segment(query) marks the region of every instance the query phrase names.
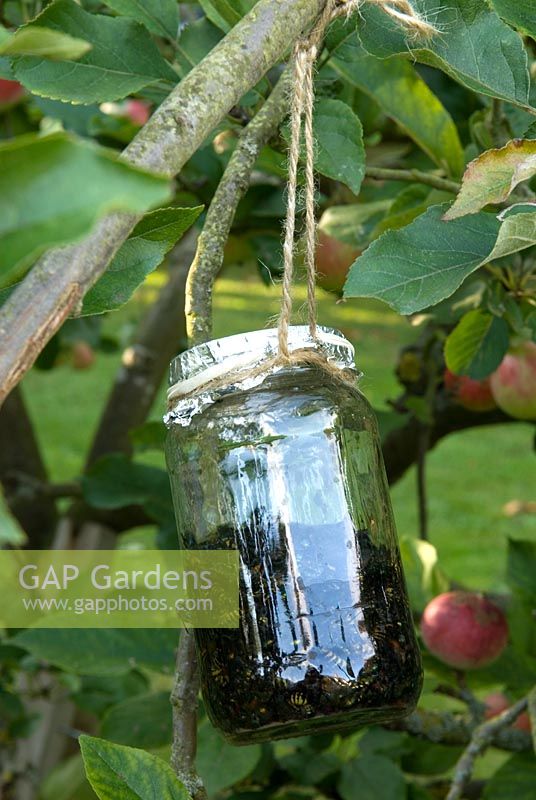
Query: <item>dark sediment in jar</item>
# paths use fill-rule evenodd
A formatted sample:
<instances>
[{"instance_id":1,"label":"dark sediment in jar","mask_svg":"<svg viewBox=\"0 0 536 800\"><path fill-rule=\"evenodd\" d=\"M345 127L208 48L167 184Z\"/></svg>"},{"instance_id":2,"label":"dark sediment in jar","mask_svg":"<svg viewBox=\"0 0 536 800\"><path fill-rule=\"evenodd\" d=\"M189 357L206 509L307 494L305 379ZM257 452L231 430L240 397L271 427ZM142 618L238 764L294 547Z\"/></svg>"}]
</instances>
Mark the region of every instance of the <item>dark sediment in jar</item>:
<instances>
[{"instance_id":1,"label":"dark sediment in jar","mask_svg":"<svg viewBox=\"0 0 536 800\"><path fill-rule=\"evenodd\" d=\"M368 530L355 530L347 519L329 526L286 523L260 515L243 530L218 529L210 547L239 549L241 560L240 595L240 629L196 630L203 695L210 718L229 740L237 744L314 733L331 729L340 730L400 718L413 709L422 685L421 665L397 550L373 540Z\"/></svg>"}]
</instances>

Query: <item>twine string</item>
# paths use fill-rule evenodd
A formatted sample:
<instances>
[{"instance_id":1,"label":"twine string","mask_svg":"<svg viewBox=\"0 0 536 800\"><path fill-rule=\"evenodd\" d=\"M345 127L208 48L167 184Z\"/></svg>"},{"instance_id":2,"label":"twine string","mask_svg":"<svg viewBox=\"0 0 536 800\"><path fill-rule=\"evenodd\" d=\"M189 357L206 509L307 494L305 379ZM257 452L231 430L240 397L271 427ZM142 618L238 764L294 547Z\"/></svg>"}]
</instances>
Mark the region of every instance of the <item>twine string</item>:
<instances>
[{"instance_id":1,"label":"twine string","mask_svg":"<svg viewBox=\"0 0 536 800\"><path fill-rule=\"evenodd\" d=\"M288 177L286 217L284 227L282 293L278 327L278 353L281 360L288 362L290 358L289 347L289 329L292 313L297 199L298 171L303 131L304 151L305 215L305 264L307 275L307 303L309 328L312 338L316 340L317 330L316 284L316 236L314 159L315 147L313 124L314 96L314 71L317 58L327 28L331 21L341 15L350 15L365 3L379 7L405 29L414 38L434 36L436 29L415 11L409 0L327 0L323 10L308 36L298 41L294 50L293 78L290 103L290 141L288 155Z\"/></svg>"},{"instance_id":2,"label":"twine string","mask_svg":"<svg viewBox=\"0 0 536 800\"><path fill-rule=\"evenodd\" d=\"M298 177L302 132L304 137L305 163L304 171L305 185L305 263L307 270L307 300L310 334L317 341L316 301L315 297L316 275L315 253L316 245L313 109L314 105L314 68L327 26L335 18L341 15L350 15L365 3L379 7L405 29L408 35L415 38L432 36L438 31L415 12L409 0L327 0L323 11L308 36L297 43L293 55L293 82L290 101L290 140L288 162L287 210L284 231L284 267L281 304L278 326L278 339L277 354L266 357L260 364L255 357L250 363L211 377L188 388L180 381L169 388L168 395L169 410L172 411L178 399L196 395L201 391L216 390L245 380L265 375L285 365L306 366L322 369L334 382L355 385L356 374L354 370L342 368L328 359L321 348L306 347L289 352L289 329L292 311L292 289L293 285Z\"/></svg>"}]
</instances>

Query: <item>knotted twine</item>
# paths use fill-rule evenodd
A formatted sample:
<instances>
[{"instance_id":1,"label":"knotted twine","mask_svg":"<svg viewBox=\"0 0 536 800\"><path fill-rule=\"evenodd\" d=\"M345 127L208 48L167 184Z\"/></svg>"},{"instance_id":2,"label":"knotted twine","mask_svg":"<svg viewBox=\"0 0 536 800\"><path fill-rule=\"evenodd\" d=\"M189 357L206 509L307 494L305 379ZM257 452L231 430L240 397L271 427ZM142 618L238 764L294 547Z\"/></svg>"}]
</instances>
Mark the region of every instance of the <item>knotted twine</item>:
<instances>
[{"instance_id":1,"label":"knotted twine","mask_svg":"<svg viewBox=\"0 0 536 800\"><path fill-rule=\"evenodd\" d=\"M287 204L283 247L284 265L281 306L278 324L278 355L283 362L291 360L288 342L288 334L293 305L292 292L294 269L298 167L301 151L302 130L304 147L305 213L305 264L307 275L307 299L309 330L314 341L317 337L316 280L316 265L315 260L316 238L314 160L315 148L313 125L314 91L314 67L327 28L331 21L342 14L348 16L366 4L377 6L403 26L412 38L429 37L436 32L435 28L419 15L408 0L328 0L323 11L308 36L298 41L294 50L290 110L290 140L288 160L288 171Z\"/></svg>"},{"instance_id":2,"label":"knotted twine","mask_svg":"<svg viewBox=\"0 0 536 800\"><path fill-rule=\"evenodd\" d=\"M409 0L327 0L324 8L309 34L296 43L293 55L293 79L291 83L290 112L290 139L288 161L287 203L283 245L284 263L281 305L278 322L278 355L265 359L258 365L258 357L250 364L210 379L193 389L186 389L183 380L171 387L168 392L169 408L173 408L177 398L196 394L201 391L216 389L267 374L278 367L291 364L318 367L328 373L332 380L355 384L356 373L352 370L343 369L331 363L320 349L304 348L289 352L289 329L293 307L292 290L294 275L295 241L298 182L298 169L301 152L302 130L304 142L305 222L305 264L307 275L307 302L309 330L313 341L317 340L316 271L316 237L314 160L315 150L313 123L314 97L314 68L328 26L336 18L342 15L349 16L366 3L378 7L403 27L411 38L430 38L437 30L414 10Z\"/></svg>"}]
</instances>

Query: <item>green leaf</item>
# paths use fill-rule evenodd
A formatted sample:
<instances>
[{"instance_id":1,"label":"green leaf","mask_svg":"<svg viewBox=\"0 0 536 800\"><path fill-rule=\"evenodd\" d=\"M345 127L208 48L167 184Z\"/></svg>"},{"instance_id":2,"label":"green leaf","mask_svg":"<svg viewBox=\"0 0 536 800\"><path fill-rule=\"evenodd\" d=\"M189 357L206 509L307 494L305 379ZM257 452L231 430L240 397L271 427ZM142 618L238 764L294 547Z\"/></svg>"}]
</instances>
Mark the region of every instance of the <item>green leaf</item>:
<instances>
[{"instance_id":1,"label":"green leaf","mask_svg":"<svg viewBox=\"0 0 536 800\"><path fill-rule=\"evenodd\" d=\"M501 213L498 218L502 223L498 239L489 260L500 258L530 247L536 244L536 203L521 203L510 207Z\"/></svg>"},{"instance_id":2,"label":"green leaf","mask_svg":"<svg viewBox=\"0 0 536 800\"><path fill-rule=\"evenodd\" d=\"M364 247L370 240L370 236L376 225L390 206L390 200L367 203L358 203L339 206L332 206L324 211L318 225L319 230L327 235L346 243L358 247Z\"/></svg>"},{"instance_id":3,"label":"green leaf","mask_svg":"<svg viewBox=\"0 0 536 800\"><path fill-rule=\"evenodd\" d=\"M536 38L536 0L522 0L522 3L517 0L491 0L491 4L499 15L510 24L523 32Z\"/></svg>"},{"instance_id":4,"label":"green leaf","mask_svg":"<svg viewBox=\"0 0 536 800\"><path fill-rule=\"evenodd\" d=\"M314 132L316 141L315 164L316 170L327 177L340 181L348 186L355 194L359 193L365 170L365 154L361 122L348 105L339 100L321 99L315 104L314 117Z\"/></svg>"},{"instance_id":5,"label":"green leaf","mask_svg":"<svg viewBox=\"0 0 536 800\"><path fill-rule=\"evenodd\" d=\"M177 60L182 78L211 51L218 43L222 37L221 31L206 18L203 17L186 26L181 33L177 45Z\"/></svg>"},{"instance_id":6,"label":"green leaf","mask_svg":"<svg viewBox=\"0 0 536 800\"><path fill-rule=\"evenodd\" d=\"M336 57L329 62L338 74L375 100L387 116L395 120L398 124L430 158L448 173L457 176L463 171L464 163L463 150L456 127L450 115L410 63L400 57L382 61L368 54L360 44L358 37L355 33L334 50Z\"/></svg>"},{"instance_id":7,"label":"green leaf","mask_svg":"<svg viewBox=\"0 0 536 800\"><path fill-rule=\"evenodd\" d=\"M389 210L388 214L379 222L374 231L372 238L376 238L387 230L402 228L409 224L417 217L433 205L450 200L451 195L419 184L410 184L407 188L403 189L396 197Z\"/></svg>"},{"instance_id":8,"label":"green leaf","mask_svg":"<svg viewBox=\"0 0 536 800\"><path fill-rule=\"evenodd\" d=\"M152 83L163 80L173 84L178 80L177 75L161 55L146 29L132 20L87 13L72 0L56 0L25 28L30 31L34 24L77 37L81 37L92 45L92 49L79 60L48 61L36 56L25 56L14 59L14 71L17 79L31 92L49 98L76 103L88 104L121 99Z\"/></svg>"},{"instance_id":9,"label":"green leaf","mask_svg":"<svg viewBox=\"0 0 536 800\"><path fill-rule=\"evenodd\" d=\"M141 505L148 515L158 523L169 527L175 532L175 524L168 476L166 471L143 464L133 462L119 453L100 458L82 478L82 492L87 503L96 508L114 509L132 505Z\"/></svg>"},{"instance_id":10,"label":"green leaf","mask_svg":"<svg viewBox=\"0 0 536 800\"><path fill-rule=\"evenodd\" d=\"M134 629L44 629L35 628L23 631L15 636L11 641L31 653L35 658L45 661L66 671L84 675L120 675L128 672L137 665L168 673L173 670L174 654L177 643L177 632L170 629L152 630Z\"/></svg>"},{"instance_id":11,"label":"green leaf","mask_svg":"<svg viewBox=\"0 0 536 800\"><path fill-rule=\"evenodd\" d=\"M428 307L451 295L466 277L486 261L497 240L501 224L496 218L486 213L481 213L472 217L446 222L441 219L447 206L439 205L430 208L405 228L387 232L373 242L351 267L344 291L346 297L375 297L386 302L402 314L411 314Z\"/></svg>"},{"instance_id":12,"label":"green leaf","mask_svg":"<svg viewBox=\"0 0 536 800\"><path fill-rule=\"evenodd\" d=\"M225 788L229 787L248 776L252 772L260 758L261 750L260 745L254 745L243 747L235 747L227 743L223 738L213 727L207 719L199 727L198 742L197 767L210 797Z\"/></svg>"},{"instance_id":13,"label":"green leaf","mask_svg":"<svg viewBox=\"0 0 536 800\"><path fill-rule=\"evenodd\" d=\"M536 760L533 753L517 754L513 756L497 770L486 785L483 794L483 800L534 800L534 788L536 784Z\"/></svg>"},{"instance_id":14,"label":"green leaf","mask_svg":"<svg viewBox=\"0 0 536 800\"><path fill-rule=\"evenodd\" d=\"M169 692L159 692L146 694L125 700L109 709L102 720L101 733L104 738L119 744L146 749L152 749L168 745L172 738L172 718Z\"/></svg>"},{"instance_id":15,"label":"green leaf","mask_svg":"<svg viewBox=\"0 0 536 800\"><path fill-rule=\"evenodd\" d=\"M536 604L536 585L534 579L536 572L536 542L526 540L508 539L507 570L507 579L509 587L514 591L522 594Z\"/></svg>"},{"instance_id":16,"label":"green leaf","mask_svg":"<svg viewBox=\"0 0 536 800\"><path fill-rule=\"evenodd\" d=\"M474 309L464 315L456 327L447 338L445 346L445 355L447 367L457 375L466 375L476 380L483 380L499 367L508 349L509 343L509 330L506 321L481 309Z\"/></svg>"},{"instance_id":17,"label":"green leaf","mask_svg":"<svg viewBox=\"0 0 536 800\"><path fill-rule=\"evenodd\" d=\"M124 456L119 454L113 454L99 459L88 471L82 479L82 489L84 497L87 503L96 508L113 509L133 504L139 505L155 496L169 495L168 477L165 471L145 464L134 463Z\"/></svg>"},{"instance_id":18,"label":"green leaf","mask_svg":"<svg viewBox=\"0 0 536 800\"><path fill-rule=\"evenodd\" d=\"M48 773L42 782L39 791L39 800L95 800L96 796L93 792L87 781L83 764L83 759L79 753L63 761Z\"/></svg>"},{"instance_id":19,"label":"green leaf","mask_svg":"<svg viewBox=\"0 0 536 800\"><path fill-rule=\"evenodd\" d=\"M10 56L28 55L54 59L70 59L75 60L81 57L91 49L92 45L84 40L70 36L59 31L54 31L48 28L35 25L19 28L14 34L3 40L0 46L0 54Z\"/></svg>"},{"instance_id":20,"label":"green leaf","mask_svg":"<svg viewBox=\"0 0 536 800\"><path fill-rule=\"evenodd\" d=\"M226 33L247 13L248 13L258 0L198 0L208 19L215 25Z\"/></svg>"},{"instance_id":21,"label":"green leaf","mask_svg":"<svg viewBox=\"0 0 536 800\"><path fill-rule=\"evenodd\" d=\"M436 26L440 33L425 40L409 40L402 28L379 9L367 4L361 10L360 37L367 51L381 58L401 54L442 70L463 85L476 92L506 100L525 108L529 107L529 93L530 79L528 71L527 57L521 38L510 28L481 0L414 0L415 8Z\"/></svg>"},{"instance_id":22,"label":"green leaf","mask_svg":"<svg viewBox=\"0 0 536 800\"><path fill-rule=\"evenodd\" d=\"M0 144L2 167L0 174L0 276L5 277L14 270L26 267L41 253L49 247L78 239L89 231L98 218L111 211L127 211L138 213L163 202L169 197L169 182L163 178L146 173L118 160L115 154L67 134L58 133L45 137L29 134Z\"/></svg>"},{"instance_id":23,"label":"green leaf","mask_svg":"<svg viewBox=\"0 0 536 800\"><path fill-rule=\"evenodd\" d=\"M107 6L120 15L132 18L143 25L153 34L176 41L179 28L179 17L178 4L176 0L103 0Z\"/></svg>"},{"instance_id":24,"label":"green leaf","mask_svg":"<svg viewBox=\"0 0 536 800\"><path fill-rule=\"evenodd\" d=\"M3 490L0 484L0 549L6 545L17 546L23 546L26 542L26 535L15 518L12 514L5 500Z\"/></svg>"},{"instance_id":25,"label":"green leaf","mask_svg":"<svg viewBox=\"0 0 536 800\"><path fill-rule=\"evenodd\" d=\"M159 420L151 420L135 428L130 429L129 434L129 439L133 447L136 452L145 452L149 450L155 450L162 453L164 449L164 445L167 431L163 422Z\"/></svg>"},{"instance_id":26,"label":"green leaf","mask_svg":"<svg viewBox=\"0 0 536 800\"><path fill-rule=\"evenodd\" d=\"M9 80L15 80L15 76L12 69L11 62L7 57L0 56L0 79Z\"/></svg>"},{"instance_id":27,"label":"green leaf","mask_svg":"<svg viewBox=\"0 0 536 800\"><path fill-rule=\"evenodd\" d=\"M501 148L487 151L469 164L464 175L461 189L454 203L445 215L445 219L452 219L477 212L487 205L500 203L507 199L518 184L529 179L536 174L536 141L515 139Z\"/></svg>"},{"instance_id":28,"label":"green leaf","mask_svg":"<svg viewBox=\"0 0 536 800\"><path fill-rule=\"evenodd\" d=\"M463 748L436 742L425 741L411 737L409 744L409 752L402 756L402 767L404 771L416 775L438 775L444 773L453 768L463 752Z\"/></svg>"},{"instance_id":29,"label":"green leaf","mask_svg":"<svg viewBox=\"0 0 536 800\"><path fill-rule=\"evenodd\" d=\"M403 774L395 763L384 756L368 754L364 757L355 759L349 762L343 767L338 785L338 790L343 800L356 800L356 792L360 800L399 800L406 795L406 787Z\"/></svg>"},{"instance_id":30,"label":"green leaf","mask_svg":"<svg viewBox=\"0 0 536 800\"><path fill-rule=\"evenodd\" d=\"M85 297L82 310L83 315L97 314L112 310L127 302L137 287L142 283L146 276L160 265L166 255L189 227L193 224L203 209L202 205L194 208L175 208L159 209L146 215L136 226L128 239L121 247L104 274L90 290Z\"/></svg>"},{"instance_id":31,"label":"green leaf","mask_svg":"<svg viewBox=\"0 0 536 800\"><path fill-rule=\"evenodd\" d=\"M184 786L165 762L153 755L141 750L114 744L98 738L82 735L79 740L88 779L100 800L190 800L190 796Z\"/></svg>"},{"instance_id":32,"label":"green leaf","mask_svg":"<svg viewBox=\"0 0 536 800\"><path fill-rule=\"evenodd\" d=\"M106 675L78 676L80 687L73 696L73 701L79 709L87 711L100 718L113 706L117 705L126 700L139 695L146 694L149 688L149 679L136 670L132 670L118 675ZM129 534L123 534L118 537L118 541L124 536Z\"/></svg>"}]
</instances>

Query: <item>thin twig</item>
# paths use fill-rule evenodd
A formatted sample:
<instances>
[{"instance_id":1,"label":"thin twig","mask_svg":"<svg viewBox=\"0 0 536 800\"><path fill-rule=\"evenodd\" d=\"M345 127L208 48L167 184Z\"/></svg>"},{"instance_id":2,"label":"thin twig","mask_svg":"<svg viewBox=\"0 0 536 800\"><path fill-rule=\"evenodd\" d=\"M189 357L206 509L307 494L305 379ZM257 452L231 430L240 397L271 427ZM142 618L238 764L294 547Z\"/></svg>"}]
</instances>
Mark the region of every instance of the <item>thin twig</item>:
<instances>
[{"instance_id":1,"label":"thin twig","mask_svg":"<svg viewBox=\"0 0 536 800\"><path fill-rule=\"evenodd\" d=\"M505 123L504 106L503 101L497 98L493 98L490 113L490 130L493 143L496 148L502 148L509 137L505 134Z\"/></svg>"},{"instance_id":2,"label":"thin twig","mask_svg":"<svg viewBox=\"0 0 536 800\"><path fill-rule=\"evenodd\" d=\"M176 660L176 670L174 687L170 699L173 711L173 735L171 759L171 765L178 777L182 781L194 800L205 800L207 796L202 781L196 772L195 763L197 744L197 715L199 682L193 633L183 630L180 637Z\"/></svg>"},{"instance_id":3,"label":"thin twig","mask_svg":"<svg viewBox=\"0 0 536 800\"><path fill-rule=\"evenodd\" d=\"M437 743L459 746L467 745L471 740L475 731L475 725L467 715L418 709L403 720L387 726L391 729L403 731L422 739ZM514 728L502 727L494 728L489 744L508 752L524 752L532 750L532 739L530 733Z\"/></svg>"},{"instance_id":4,"label":"thin twig","mask_svg":"<svg viewBox=\"0 0 536 800\"><path fill-rule=\"evenodd\" d=\"M440 684L435 688L434 693L453 698L465 704L470 712L472 720L475 724L481 722L484 716L486 708L485 704L480 701L468 688L461 680L458 688L448 685Z\"/></svg>"},{"instance_id":5,"label":"thin twig","mask_svg":"<svg viewBox=\"0 0 536 800\"><path fill-rule=\"evenodd\" d=\"M54 500L57 499L79 497L81 494L81 487L79 482L75 481L60 483L52 483L45 480L39 479L30 474L19 470L15 469L5 473L4 479L7 483L13 486L12 490L14 498L24 499L27 502L34 502L36 498L46 498Z\"/></svg>"},{"instance_id":6,"label":"thin twig","mask_svg":"<svg viewBox=\"0 0 536 800\"><path fill-rule=\"evenodd\" d=\"M436 189L454 194L458 193L462 184L438 176L434 174L415 169L400 169L375 167L369 166L365 172L366 177L377 180L388 181L397 181L424 184Z\"/></svg>"},{"instance_id":7,"label":"thin twig","mask_svg":"<svg viewBox=\"0 0 536 800\"><path fill-rule=\"evenodd\" d=\"M427 495L426 472L426 459L430 444L430 426L426 423L420 425L418 440L417 463L417 485L418 507L419 537L421 540L428 541L428 506Z\"/></svg>"},{"instance_id":8,"label":"thin twig","mask_svg":"<svg viewBox=\"0 0 536 800\"><path fill-rule=\"evenodd\" d=\"M459 800L462 796L465 786L470 778L473 771L476 759L491 745L499 732L510 726L527 707L528 698L524 698L496 717L480 725L474 729L470 742L456 765L454 777L446 800Z\"/></svg>"},{"instance_id":9,"label":"thin twig","mask_svg":"<svg viewBox=\"0 0 536 800\"><path fill-rule=\"evenodd\" d=\"M198 240L196 254L188 275L186 294L187 331L192 344L197 344L210 339L212 328L212 292L215 279L223 264L225 247L239 203L249 187L252 170L262 148L276 132L287 110L287 96L290 74L286 71L261 109L242 132L209 207L203 229Z\"/></svg>"}]
</instances>

